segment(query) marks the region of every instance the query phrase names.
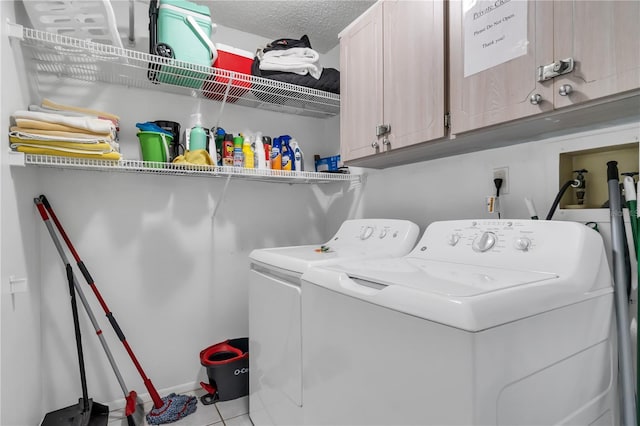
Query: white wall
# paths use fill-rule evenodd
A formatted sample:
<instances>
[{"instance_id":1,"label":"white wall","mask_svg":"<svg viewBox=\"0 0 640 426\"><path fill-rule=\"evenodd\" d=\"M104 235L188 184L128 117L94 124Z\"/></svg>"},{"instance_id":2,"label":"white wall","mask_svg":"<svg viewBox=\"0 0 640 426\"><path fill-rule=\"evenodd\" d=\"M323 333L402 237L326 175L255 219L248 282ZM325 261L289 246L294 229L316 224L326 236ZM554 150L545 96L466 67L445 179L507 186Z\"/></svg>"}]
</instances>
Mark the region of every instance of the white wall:
<instances>
[{"instance_id":1,"label":"white wall","mask_svg":"<svg viewBox=\"0 0 640 426\"><path fill-rule=\"evenodd\" d=\"M76 403L81 392L67 285L62 262L32 202L40 193L47 196L144 369L160 393L189 390L207 375L198 358L200 350L223 339L248 336L246 285L248 254L253 248L323 242L336 230L326 228L327 211L344 199L352 198L357 189L346 184L296 185L230 180L225 194L226 179L88 172L8 165L9 153L0 149L2 164L2 249L0 258L3 292L11 276L28 279L29 292L12 296L2 293L2 412L1 425L38 424L44 413ZM135 123L162 118L187 124L198 103L192 98L129 88L45 78L29 85L20 58L20 48L12 49L3 27L2 52L15 60L2 61L2 128L9 129L11 113L45 97L61 103L105 110L121 115L121 151L127 159L140 159ZM267 135L291 134L300 142L311 169L313 154L332 155L338 152L337 119L323 120L242 107L226 104L220 125L229 131L260 130ZM108 404L124 397L88 319L80 307L85 357L90 397ZM76 274L99 321L128 388L144 395L147 390L77 269ZM220 103L204 101L201 106L205 126L213 126L218 120ZM248 50L252 36L228 30L234 41L216 39ZM21 3L2 2L2 17L16 22L15 11ZM1 134L5 148L8 143L6 131ZM146 39L137 46L146 51ZM256 45L266 41L253 37ZM244 46L233 43L243 39Z\"/></svg>"},{"instance_id":2,"label":"white wall","mask_svg":"<svg viewBox=\"0 0 640 426\"><path fill-rule=\"evenodd\" d=\"M24 80L20 78L21 70L14 65L20 59L14 55L6 31L5 20L15 21L16 15L20 16L20 11L13 2L0 2L0 19L2 23L0 40L2 55L0 114L2 150L0 148L0 233L2 237L0 243L0 284L1 288L0 297L1 375L1 414L0 423L8 425L36 424L40 420L39 403L34 406L32 402L41 400L43 392L41 384L41 366L42 348L40 340L40 326L39 255L36 223L34 219L32 198L36 188L36 177L27 171L9 168L7 155L9 119L10 112L24 107L28 96ZM17 279L28 278L29 292L10 295L9 288L11 276Z\"/></svg>"}]
</instances>

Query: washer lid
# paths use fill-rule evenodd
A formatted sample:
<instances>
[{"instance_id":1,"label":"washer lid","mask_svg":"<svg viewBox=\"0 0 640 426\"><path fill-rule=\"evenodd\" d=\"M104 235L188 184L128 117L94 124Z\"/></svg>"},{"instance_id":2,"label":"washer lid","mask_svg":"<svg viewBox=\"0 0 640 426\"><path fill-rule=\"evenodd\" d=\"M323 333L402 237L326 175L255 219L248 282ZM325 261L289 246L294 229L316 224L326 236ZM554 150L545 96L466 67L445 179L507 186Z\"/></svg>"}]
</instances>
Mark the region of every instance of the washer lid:
<instances>
[{"instance_id":1,"label":"washer lid","mask_svg":"<svg viewBox=\"0 0 640 426\"><path fill-rule=\"evenodd\" d=\"M609 295L613 292L610 287L594 289L590 281L560 276L549 272L508 269L411 258L399 259L363 260L356 262L342 262L323 267L312 268L302 275L303 287L311 284L396 311L461 329L467 331L476 332L542 313L598 296Z\"/></svg>"},{"instance_id":2,"label":"washer lid","mask_svg":"<svg viewBox=\"0 0 640 426\"><path fill-rule=\"evenodd\" d=\"M393 262L386 261L371 262L366 260L356 266L345 270L350 277L385 285L398 285L412 288L422 291L455 297L469 297L502 290L508 288L558 278L557 274L542 272L517 270L420 259L406 258L401 261Z\"/></svg>"}]
</instances>

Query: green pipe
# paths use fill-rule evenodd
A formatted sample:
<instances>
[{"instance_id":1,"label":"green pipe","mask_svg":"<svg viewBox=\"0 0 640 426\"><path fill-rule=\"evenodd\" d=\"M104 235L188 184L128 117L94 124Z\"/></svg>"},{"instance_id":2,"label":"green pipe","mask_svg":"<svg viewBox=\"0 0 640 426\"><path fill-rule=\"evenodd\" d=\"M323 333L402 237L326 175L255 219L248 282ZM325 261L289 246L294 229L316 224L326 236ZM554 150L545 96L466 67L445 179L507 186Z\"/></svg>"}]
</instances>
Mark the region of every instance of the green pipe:
<instances>
[{"instance_id":1,"label":"green pipe","mask_svg":"<svg viewBox=\"0 0 640 426\"><path fill-rule=\"evenodd\" d=\"M623 183L625 191L625 196L626 202L629 212L630 220L632 231L633 240L634 244L633 244L637 255L638 241L638 227L637 204L637 196L635 188L635 182L631 176L625 176Z\"/></svg>"},{"instance_id":2,"label":"green pipe","mask_svg":"<svg viewBox=\"0 0 640 426\"><path fill-rule=\"evenodd\" d=\"M638 282L636 290L636 341L636 404L637 418L640 418L640 404L638 404L638 387L640 384L640 341L638 334L640 326L639 322L640 318L640 300L638 300L640 295L640 275L638 269L638 265L640 265L640 249L638 233L638 222L637 195L634 181L631 176L626 176L623 181L626 203L628 207L633 239L633 245L636 252ZM640 181L637 188L640 193Z\"/></svg>"}]
</instances>

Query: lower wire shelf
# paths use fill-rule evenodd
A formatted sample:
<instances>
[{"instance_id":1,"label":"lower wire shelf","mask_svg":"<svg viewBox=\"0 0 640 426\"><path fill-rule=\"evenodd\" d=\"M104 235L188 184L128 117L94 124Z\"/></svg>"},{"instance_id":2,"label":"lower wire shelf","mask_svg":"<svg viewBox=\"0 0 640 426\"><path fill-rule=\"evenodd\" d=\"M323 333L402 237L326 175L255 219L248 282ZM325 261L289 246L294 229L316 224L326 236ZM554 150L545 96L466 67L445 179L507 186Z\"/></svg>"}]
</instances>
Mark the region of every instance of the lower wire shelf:
<instances>
[{"instance_id":1,"label":"lower wire shelf","mask_svg":"<svg viewBox=\"0 0 640 426\"><path fill-rule=\"evenodd\" d=\"M163 163L134 160L110 160L90 159L22 153L10 150L10 166L36 166L68 169L111 172L123 172L145 174L153 174L202 177L226 177L238 179L295 184L327 183L336 182L360 182L360 175L344 173L337 173L259 169L250 169L227 166L217 166L186 164Z\"/></svg>"}]
</instances>

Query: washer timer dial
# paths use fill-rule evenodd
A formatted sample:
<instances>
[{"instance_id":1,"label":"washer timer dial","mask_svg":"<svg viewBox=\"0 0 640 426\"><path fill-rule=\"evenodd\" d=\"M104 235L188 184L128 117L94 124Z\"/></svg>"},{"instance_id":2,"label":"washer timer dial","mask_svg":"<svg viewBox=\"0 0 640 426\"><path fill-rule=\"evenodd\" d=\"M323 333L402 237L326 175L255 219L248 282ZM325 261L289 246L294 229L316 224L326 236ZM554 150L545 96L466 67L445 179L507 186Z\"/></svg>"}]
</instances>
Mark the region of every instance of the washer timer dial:
<instances>
[{"instance_id":1,"label":"washer timer dial","mask_svg":"<svg viewBox=\"0 0 640 426\"><path fill-rule=\"evenodd\" d=\"M479 252L483 252L487 251L493 247L496 243L498 239L495 233L486 231L480 235L475 238L472 243L472 247L474 251Z\"/></svg>"}]
</instances>

